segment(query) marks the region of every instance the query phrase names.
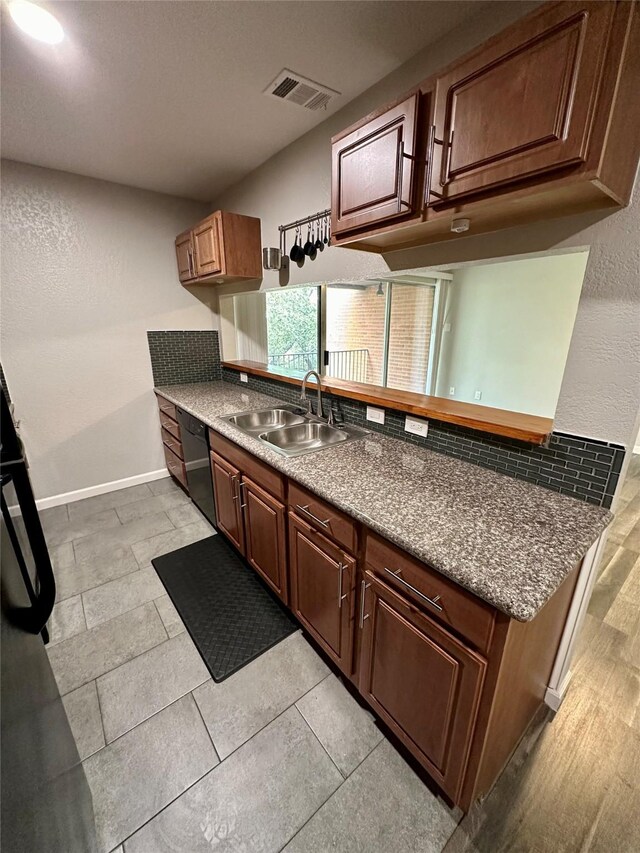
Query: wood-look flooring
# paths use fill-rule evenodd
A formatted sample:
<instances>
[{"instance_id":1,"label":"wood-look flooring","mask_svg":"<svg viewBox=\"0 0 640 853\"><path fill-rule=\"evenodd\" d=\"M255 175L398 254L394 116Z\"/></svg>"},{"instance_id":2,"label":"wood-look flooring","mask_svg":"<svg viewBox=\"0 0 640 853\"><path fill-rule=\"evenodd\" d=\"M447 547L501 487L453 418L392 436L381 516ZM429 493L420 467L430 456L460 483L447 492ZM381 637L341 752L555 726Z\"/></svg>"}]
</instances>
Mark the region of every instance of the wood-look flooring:
<instances>
[{"instance_id":1,"label":"wood-look flooring","mask_svg":"<svg viewBox=\"0 0 640 853\"><path fill-rule=\"evenodd\" d=\"M446 853L634 853L640 852L640 456L634 456L627 473L572 667L573 677L563 704L551 722L541 719L529 732L489 796L464 819L444 849Z\"/></svg>"}]
</instances>

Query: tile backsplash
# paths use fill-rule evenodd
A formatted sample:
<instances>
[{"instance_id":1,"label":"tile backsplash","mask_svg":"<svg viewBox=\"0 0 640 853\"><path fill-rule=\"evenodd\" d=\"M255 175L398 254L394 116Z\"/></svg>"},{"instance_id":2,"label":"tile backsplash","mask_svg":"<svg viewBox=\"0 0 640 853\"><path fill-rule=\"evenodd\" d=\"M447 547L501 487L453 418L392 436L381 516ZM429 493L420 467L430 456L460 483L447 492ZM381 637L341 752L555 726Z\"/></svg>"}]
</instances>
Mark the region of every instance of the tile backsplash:
<instances>
[{"instance_id":1,"label":"tile backsplash","mask_svg":"<svg viewBox=\"0 0 640 853\"><path fill-rule=\"evenodd\" d=\"M514 439L504 438L464 427L429 419L429 430L426 439L404 431L404 413L386 409L384 426L366 420L366 403L323 393L326 414L330 401L338 420L342 417L346 421L431 450L464 459L470 462L603 507L610 507L625 454L624 446L554 431L546 447L528 444ZM299 402L300 389L296 386L273 379L250 375L248 384L251 389L276 396L294 403ZM222 379L239 385L239 371L222 367ZM315 405L315 393L312 397Z\"/></svg>"},{"instance_id":2,"label":"tile backsplash","mask_svg":"<svg viewBox=\"0 0 640 853\"><path fill-rule=\"evenodd\" d=\"M220 380L222 376L218 331L209 330L172 331L148 331L147 334L154 384L163 385Z\"/></svg>"}]
</instances>

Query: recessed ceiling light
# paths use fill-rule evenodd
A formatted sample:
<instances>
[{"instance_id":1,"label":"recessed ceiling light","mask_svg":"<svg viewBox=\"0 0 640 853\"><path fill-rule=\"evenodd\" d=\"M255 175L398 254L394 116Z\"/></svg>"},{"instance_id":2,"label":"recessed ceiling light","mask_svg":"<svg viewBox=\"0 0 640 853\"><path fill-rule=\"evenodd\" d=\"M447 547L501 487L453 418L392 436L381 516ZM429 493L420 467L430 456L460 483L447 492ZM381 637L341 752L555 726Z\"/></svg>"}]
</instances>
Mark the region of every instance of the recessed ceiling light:
<instances>
[{"instance_id":1,"label":"recessed ceiling light","mask_svg":"<svg viewBox=\"0 0 640 853\"><path fill-rule=\"evenodd\" d=\"M19 28L32 37L40 41L50 44L60 43L64 37L63 28L56 18L48 11L27 0L13 0L9 4L9 10L12 18Z\"/></svg>"}]
</instances>

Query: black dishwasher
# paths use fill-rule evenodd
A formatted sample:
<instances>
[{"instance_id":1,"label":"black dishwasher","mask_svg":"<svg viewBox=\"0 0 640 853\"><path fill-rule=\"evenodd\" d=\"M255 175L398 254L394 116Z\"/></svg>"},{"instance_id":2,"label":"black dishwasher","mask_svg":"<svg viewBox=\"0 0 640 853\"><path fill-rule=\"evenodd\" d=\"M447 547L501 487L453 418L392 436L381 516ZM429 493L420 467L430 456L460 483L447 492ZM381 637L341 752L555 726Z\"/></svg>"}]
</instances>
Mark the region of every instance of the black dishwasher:
<instances>
[{"instance_id":1,"label":"black dishwasher","mask_svg":"<svg viewBox=\"0 0 640 853\"><path fill-rule=\"evenodd\" d=\"M181 430L181 438L189 493L192 500L212 525L216 525L213 487L209 454L208 429L201 421L176 406L177 417Z\"/></svg>"}]
</instances>

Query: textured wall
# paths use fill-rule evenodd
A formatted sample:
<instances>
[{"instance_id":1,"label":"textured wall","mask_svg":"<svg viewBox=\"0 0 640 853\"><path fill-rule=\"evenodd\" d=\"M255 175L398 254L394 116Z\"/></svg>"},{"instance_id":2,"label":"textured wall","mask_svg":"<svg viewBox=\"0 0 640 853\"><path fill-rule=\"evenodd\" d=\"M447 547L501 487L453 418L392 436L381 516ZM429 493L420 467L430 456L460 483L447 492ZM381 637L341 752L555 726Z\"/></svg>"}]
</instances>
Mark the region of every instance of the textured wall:
<instances>
[{"instance_id":1,"label":"textured wall","mask_svg":"<svg viewBox=\"0 0 640 853\"><path fill-rule=\"evenodd\" d=\"M174 236L206 212L200 204L62 173L4 161L2 176L2 361L29 456L36 496L41 498L160 469L164 467L146 333L148 329L212 329L215 324L211 309L177 282L173 249Z\"/></svg>"},{"instance_id":2,"label":"textured wall","mask_svg":"<svg viewBox=\"0 0 640 853\"><path fill-rule=\"evenodd\" d=\"M398 270L480 259L500 258L558 247L592 247L556 414L556 429L631 446L637 430L640 401L640 279L640 192L637 185L632 206L615 214L595 213L547 221L486 235L464 237L416 250L391 253L384 258L371 254L332 248L300 270L294 263L290 281L300 283L345 277L355 278L373 276L389 268ZM308 134L285 149L216 200L216 205L262 217L263 242L277 246L277 225L330 205L330 136L395 97L530 10L534 4L507 1L495 4L421 53ZM266 273L262 287L278 286L278 273Z\"/></svg>"}]
</instances>

